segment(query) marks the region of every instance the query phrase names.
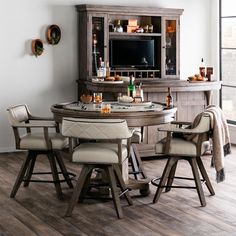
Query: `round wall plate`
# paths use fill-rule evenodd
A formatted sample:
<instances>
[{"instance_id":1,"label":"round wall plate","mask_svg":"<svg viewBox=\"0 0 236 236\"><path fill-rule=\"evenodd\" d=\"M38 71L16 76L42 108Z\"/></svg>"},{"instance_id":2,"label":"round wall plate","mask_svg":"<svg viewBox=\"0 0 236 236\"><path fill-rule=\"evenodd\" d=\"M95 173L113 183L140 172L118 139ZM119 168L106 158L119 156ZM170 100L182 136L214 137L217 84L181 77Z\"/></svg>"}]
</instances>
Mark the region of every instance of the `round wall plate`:
<instances>
[{"instance_id":1,"label":"round wall plate","mask_svg":"<svg viewBox=\"0 0 236 236\"><path fill-rule=\"evenodd\" d=\"M32 39L31 47L33 55L37 56L36 57L41 55L43 52L44 51L43 44L42 40L38 39L34 39L33 41Z\"/></svg>"},{"instance_id":2,"label":"round wall plate","mask_svg":"<svg viewBox=\"0 0 236 236\"><path fill-rule=\"evenodd\" d=\"M61 38L61 31L59 27L60 26L54 25L50 25L47 29L46 35L48 43L54 45L58 44Z\"/></svg>"}]
</instances>

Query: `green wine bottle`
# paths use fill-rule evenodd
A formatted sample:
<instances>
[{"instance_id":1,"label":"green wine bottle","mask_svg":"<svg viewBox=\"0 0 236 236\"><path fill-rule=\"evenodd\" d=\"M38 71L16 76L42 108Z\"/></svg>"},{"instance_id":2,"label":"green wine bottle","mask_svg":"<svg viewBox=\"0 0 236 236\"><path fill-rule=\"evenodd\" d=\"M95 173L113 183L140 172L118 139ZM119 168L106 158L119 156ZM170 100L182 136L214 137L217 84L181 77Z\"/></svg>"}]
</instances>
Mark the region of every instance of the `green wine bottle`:
<instances>
[{"instance_id":1,"label":"green wine bottle","mask_svg":"<svg viewBox=\"0 0 236 236\"><path fill-rule=\"evenodd\" d=\"M127 89L129 90L127 92L129 97L133 97L134 99L135 95L135 91L134 78L133 76L130 76L130 81Z\"/></svg>"}]
</instances>

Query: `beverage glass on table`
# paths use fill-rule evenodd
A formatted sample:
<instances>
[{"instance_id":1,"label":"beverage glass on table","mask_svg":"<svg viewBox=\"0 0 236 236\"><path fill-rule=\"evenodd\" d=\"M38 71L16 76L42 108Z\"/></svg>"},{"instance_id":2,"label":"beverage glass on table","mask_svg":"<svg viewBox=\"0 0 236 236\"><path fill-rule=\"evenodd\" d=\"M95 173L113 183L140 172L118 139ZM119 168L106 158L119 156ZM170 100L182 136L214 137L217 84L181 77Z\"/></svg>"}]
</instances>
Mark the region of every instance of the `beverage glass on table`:
<instances>
[{"instance_id":1,"label":"beverage glass on table","mask_svg":"<svg viewBox=\"0 0 236 236\"><path fill-rule=\"evenodd\" d=\"M103 114L107 113L110 113L111 111L111 104L109 103L102 103L101 106L101 113L105 113Z\"/></svg>"},{"instance_id":2,"label":"beverage glass on table","mask_svg":"<svg viewBox=\"0 0 236 236\"><path fill-rule=\"evenodd\" d=\"M97 104L102 102L102 93L94 93L93 98L94 98L94 102L97 103Z\"/></svg>"}]
</instances>

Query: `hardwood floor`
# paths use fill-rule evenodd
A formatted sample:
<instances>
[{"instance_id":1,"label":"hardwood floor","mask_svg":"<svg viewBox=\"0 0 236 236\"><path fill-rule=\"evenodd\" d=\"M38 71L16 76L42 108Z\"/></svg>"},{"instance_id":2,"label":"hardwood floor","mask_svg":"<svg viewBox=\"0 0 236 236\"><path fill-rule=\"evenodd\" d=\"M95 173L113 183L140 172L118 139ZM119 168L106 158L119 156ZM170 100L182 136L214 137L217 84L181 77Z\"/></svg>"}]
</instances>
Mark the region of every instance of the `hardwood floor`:
<instances>
[{"instance_id":1,"label":"hardwood floor","mask_svg":"<svg viewBox=\"0 0 236 236\"><path fill-rule=\"evenodd\" d=\"M20 187L15 199L11 199L9 196L17 174L25 156L25 153L8 153L0 154L0 236L24 236L38 235L51 236L66 235L70 236L79 235L108 235L151 236L158 235L165 236L196 235L201 236L208 235L217 236L236 235L236 147L233 147L233 153L225 158L226 180L222 183L217 184L215 180L215 172L214 168L210 168L210 156L204 156L203 160L216 193L216 196L210 196L206 187L204 185L204 191L207 203L206 207L201 207L196 191L189 189L172 189L169 193L162 193L159 202L153 205L152 201L156 188L150 185L151 193L148 197L140 197L138 192L133 191L131 194L134 202L134 206L128 206L125 200L122 200L122 206L124 215L124 219L118 220L113 205L112 201L98 201L89 199L77 205L74 210L72 217L64 217L68 202L73 190L69 189L65 183L62 184L65 199L61 201L57 199L55 190L53 184L30 183L29 188ZM149 178L159 176L162 172L166 159L152 160L144 160L144 167ZM187 162L181 161L177 168L177 175L185 174L185 176L190 176L191 170ZM36 170L49 170L49 164L47 160L44 156L40 156L36 163ZM79 174L80 168L76 163L70 163L65 157L65 163L69 171ZM194 183L189 181L185 183L190 185Z\"/></svg>"}]
</instances>

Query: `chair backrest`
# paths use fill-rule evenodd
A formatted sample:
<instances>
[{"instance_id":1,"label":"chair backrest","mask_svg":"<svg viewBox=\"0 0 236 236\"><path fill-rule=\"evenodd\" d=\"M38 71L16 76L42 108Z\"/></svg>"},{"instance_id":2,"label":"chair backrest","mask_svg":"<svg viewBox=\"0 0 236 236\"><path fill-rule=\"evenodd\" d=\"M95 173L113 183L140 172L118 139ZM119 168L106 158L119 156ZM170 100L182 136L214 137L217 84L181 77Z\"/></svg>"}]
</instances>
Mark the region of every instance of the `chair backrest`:
<instances>
[{"instance_id":1,"label":"chair backrest","mask_svg":"<svg viewBox=\"0 0 236 236\"><path fill-rule=\"evenodd\" d=\"M77 138L84 139L97 139L95 140L102 139L126 139L131 138L132 134L129 130L126 120L118 119L90 119L70 118L63 118L62 125L62 133L64 136Z\"/></svg>"},{"instance_id":2,"label":"chair backrest","mask_svg":"<svg viewBox=\"0 0 236 236\"><path fill-rule=\"evenodd\" d=\"M28 121L30 114L29 110L27 106L28 105L22 104L21 105L17 105L10 107L7 109L8 113L8 117L11 125L14 126L21 123L21 122L25 122Z\"/></svg>"},{"instance_id":3,"label":"chair backrest","mask_svg":"<svg viewBox=\"0 0 236 236\"><path fill-rule=\"evenodd\" d=\"M210 130L210 115L205 113L202 113L198 115L195 119L193 123L193 130L199 132L206 132Z\"/></svg>"}]
</instances>

